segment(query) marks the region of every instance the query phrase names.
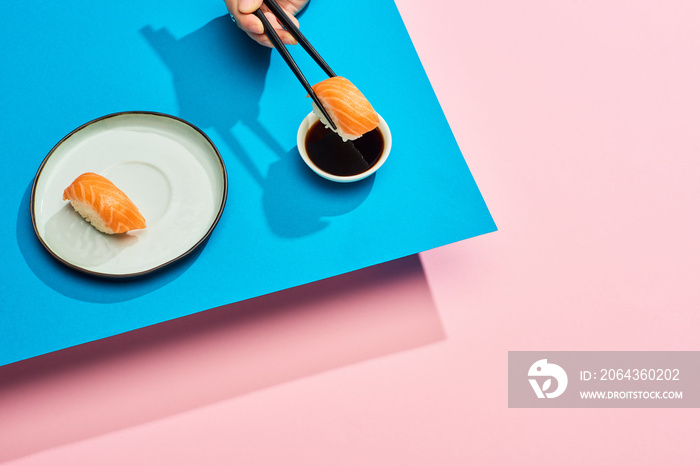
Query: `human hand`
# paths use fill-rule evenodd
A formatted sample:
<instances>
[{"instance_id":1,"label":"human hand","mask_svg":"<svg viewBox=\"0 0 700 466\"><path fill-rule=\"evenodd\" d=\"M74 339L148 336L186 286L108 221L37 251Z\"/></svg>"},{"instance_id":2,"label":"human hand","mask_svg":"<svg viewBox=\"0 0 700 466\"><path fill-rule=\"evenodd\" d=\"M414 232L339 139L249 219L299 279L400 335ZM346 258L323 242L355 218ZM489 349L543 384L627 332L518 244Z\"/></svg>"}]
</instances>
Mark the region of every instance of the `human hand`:
<instances>
[{"instance_id":1,"label":"human hand","mask_svg":"<svg viewBox=\"0 0 700 466\"><path fill-rule=\"evenodd\" d=\"M253 13L262 6L262 9L269 21L276 31L284 44L295 45L297 42L290 33L285 30L276 18L269 10L266 6L262 5L262 0L225 0L226 5L229 12L234 18L238 27L244 31L254 40L262 45L269 47L274 47L269 38L265 35L262 23ZM287 13L293 23L298 25L298 22L294 16L297 13L305 6L308 0L277 0L278 5Z\"/></svg>"}]
</instances>

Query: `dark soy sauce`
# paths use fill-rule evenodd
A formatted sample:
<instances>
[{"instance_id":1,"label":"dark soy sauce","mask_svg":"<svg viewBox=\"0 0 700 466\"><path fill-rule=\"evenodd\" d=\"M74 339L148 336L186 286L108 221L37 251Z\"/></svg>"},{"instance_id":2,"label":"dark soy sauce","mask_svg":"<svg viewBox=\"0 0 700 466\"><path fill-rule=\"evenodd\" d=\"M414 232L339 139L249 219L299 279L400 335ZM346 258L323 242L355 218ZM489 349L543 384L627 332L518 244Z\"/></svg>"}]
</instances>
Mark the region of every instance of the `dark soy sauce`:
<instances>
[{"instance_id":1,"label":"dark soy sauce","mask_svg":"<svg viewBox=\"0 0 700 466\"><path fill-rule=\"evenodd\" d=\"M353 141L343 141L341 137L318 121L311 126L307 133L305 141L305 148L310 159L320 169L328 173L339 176L350 176L360 174L371 168L379 159L384 149L384 139L379 129L376 128Z\"/></svg>"}]
</instances>

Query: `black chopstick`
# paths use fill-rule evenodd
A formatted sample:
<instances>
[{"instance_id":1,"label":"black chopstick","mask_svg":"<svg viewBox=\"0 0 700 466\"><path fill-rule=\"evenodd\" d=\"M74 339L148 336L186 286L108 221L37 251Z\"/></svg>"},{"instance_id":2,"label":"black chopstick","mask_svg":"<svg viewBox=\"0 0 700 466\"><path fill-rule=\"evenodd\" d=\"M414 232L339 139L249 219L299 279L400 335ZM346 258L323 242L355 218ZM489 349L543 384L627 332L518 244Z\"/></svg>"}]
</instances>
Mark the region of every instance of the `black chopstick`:
<instances>
[{"instance_id":1,"label":"black chopstick","mask_svg":"<svg viewBox=\"0 0 700 466\"><path fill-rule=\"evenodd\" d=\"M289 19L287 15L277 3L275 0L264 0L263 2L279 20L287 31L291 34L324 71L330 77L337 76L330 67L291 20Z\"/></svg>"},{"instance_id":2,"label":"black chopstick","mask_svg":"<svg viewBox=\"0 0 700 466\"><path fill-rule=\"evenodd\" d=\"M320 110L330 125L335 130L337 128L311 86L286 48L270 23L265 16L262 10L258 9L254 13L261 21L264 27L265 32L272 43L298 79L314 102Z\"/></svg>"}]
</instances>

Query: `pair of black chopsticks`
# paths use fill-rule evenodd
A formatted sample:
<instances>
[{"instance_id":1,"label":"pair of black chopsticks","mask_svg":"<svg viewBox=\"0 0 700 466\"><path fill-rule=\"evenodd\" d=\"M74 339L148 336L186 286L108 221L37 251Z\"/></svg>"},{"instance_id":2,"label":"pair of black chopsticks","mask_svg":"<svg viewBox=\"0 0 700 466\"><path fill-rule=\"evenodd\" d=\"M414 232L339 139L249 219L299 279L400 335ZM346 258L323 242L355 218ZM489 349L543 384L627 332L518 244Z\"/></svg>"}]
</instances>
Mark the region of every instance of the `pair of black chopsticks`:
<instances>
[{"instance_id":1,"label":"pair of black chopsticks","mask_svg":"<svg viewBox=\"0 0 700 466\"><path fill-rule=\"evenodd\" d=\"M325 117L334 130L336 126L319 100L316 94L285 46L271 24L265 16L262 10L258 9L254 14L261 20L266 34L280 54L299 80ZM304 49L324 71L330 77L337 76L301 32L289 19L285 13L275 0L264 0L263 2L284 27L298 42Z\"/></svg>"}]
</instances>

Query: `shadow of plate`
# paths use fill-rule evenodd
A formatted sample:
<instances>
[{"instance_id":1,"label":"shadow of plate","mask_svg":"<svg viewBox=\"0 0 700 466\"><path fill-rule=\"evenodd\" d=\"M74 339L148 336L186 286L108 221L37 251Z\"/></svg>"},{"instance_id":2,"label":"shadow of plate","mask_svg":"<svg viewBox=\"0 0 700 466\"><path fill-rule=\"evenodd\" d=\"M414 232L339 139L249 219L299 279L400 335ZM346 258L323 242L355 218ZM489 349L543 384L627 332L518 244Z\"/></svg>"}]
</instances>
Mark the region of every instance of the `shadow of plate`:
<instances>
[{"instance_id":1,"label":"shadow of plate","mask_svg":"<svg viewBox=\"0 0 700 466\"><path fill-rule=\"evenodd\" d=\"M163 268L142 276L126 279L113 279L94 276L72 269L52 256L41 243L35 233L31 219L31 193L32 183L30 183L24 194L17 213L16 234L19 249L30 270L46 285L65 296L85 302L102 303L115 303L128 301L153 291L171 282L187 270L201 253L204 243L185 257ZM118 252L120 247L128 247L128 237L116 249L102 243L95 243L92 248L95 256L85 261L103 260ZM76 220L71 208L60 212L50 220L55 223L55 227L61 227L66 219ZM80 219L76 219L82 221L73 223L80 226L76 228L92 227ZM72 232L80 235L80 230Z\"/></svg>"}]
</instances>

